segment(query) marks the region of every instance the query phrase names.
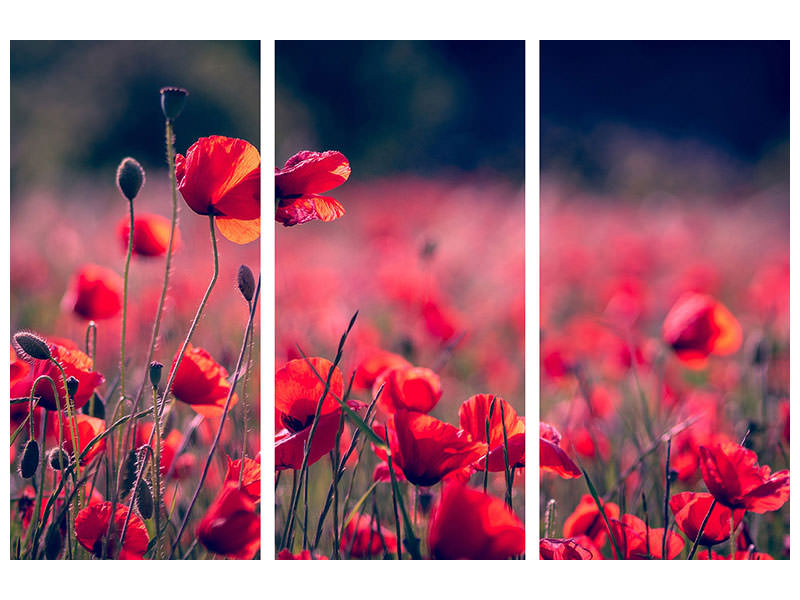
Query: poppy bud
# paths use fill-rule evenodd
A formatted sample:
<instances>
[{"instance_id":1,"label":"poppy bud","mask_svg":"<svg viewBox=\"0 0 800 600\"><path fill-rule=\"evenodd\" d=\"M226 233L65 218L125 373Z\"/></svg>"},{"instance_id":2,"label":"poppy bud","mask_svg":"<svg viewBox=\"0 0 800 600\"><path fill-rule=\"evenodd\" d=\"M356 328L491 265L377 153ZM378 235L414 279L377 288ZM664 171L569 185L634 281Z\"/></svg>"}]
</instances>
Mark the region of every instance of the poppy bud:
<instances>
[{"instance_id":1,"label":"poppy bud","mask_svg":"<svg viewBox=\"0 0 800 600\"><path fill-rule=\"evenodd\" d=\"M146 520L152 517L154 508L152 492L148 482L143 478L139 480L137 488L137 495L136 502L139 513Z\"/></svg>"},{"instance_id":2,"label":"poppy bud","mask_svg":"<svg viewBox=\"0 0 800 600\"><path fill-rule=\"evenodd\" d=\"M55 470L62 470L62 464L65 469L70 465L70 457L68 453L63 450L63 448L57 447L49 451L47 457L48 464Z\"/></svg>"},{"instance_id":3,"label":"poppy bud","mask_svg":"<svg viewBox=\"0 0 800 600\"><path fill-rule=\"evenodd\" d=\"M137 450L130 449L125 459L124 472L120 488L121 497L125 497L130 491L132 489L136 479L137 471Z\"/></svg>"},{"instance_id":4,"label":"poppy bud","mask_svg":"<svg viewBox=\"0 0 800 600\"><path fill-rule=\"evenodd\" d=\"M240 265L238 272L237 281L238 287L243 296L248 303L252 301L255 289L255 283L254 276L250 268L245 265Z\"/></svg>"},{"instance_id":5,"label":"poppy bud","mask_svg":"<svg viewBox=\"0 0 800 600\"><path fill-rule=\"evenodd\" d=\"M83 406L82 411L85 415L105 420L105 407L101 398L97 392L93 392L93 399Z\"/></svg>"},{"instance_id":6,"label":"poppy bud","mask_svg":"<svg viewBox=\"0 0 800 600\"><path fill-rule=\"evenodd\" d=\"M149 375L150 381L153 387L156 388L158 387L161 377L163 367L162 363L156 361L152 361L150 365L149 370Z\"/></svg>"},{"instance_id":7,"label":"poppy bud","mask_svg":"<svg viewBox=\"0 0 800 600\"><path fill-rule=\"evenodd\" d=\"M70 399L73 399L77 393L79 385L78 379L71 375L66 381L66 388Z\"/></svg>"},{"instance_id":8,"label":"poppy bud","mask_svg":"<svg viewBox=\"0 0 800 600\"><path fill-rule=\"evenodd\" d=\"M185 106L188 95L188 91L182 88L176 87L165 87L160 89L162 111L166 119L173 120L179 116Z\"/></svg>"},{"instance_id":9,"label":"poppy bud","mask_svg":"<svg viewBox=\"0 0 800 600\"><path fill-rule=\"evenodd\" d=\"M24 478L29 478L33 477L37 469L39 458L39 446L35 439L30 439L25 445L19 467L19 473Z\"/></svg>"},{"instance_id":10,"label":"poppy bud","mask_svg":"<svg viewBox=\"0 0 800 600\"><path fill-rule=\"evenodd\" d=\"M59 524L54 521L48 528L45 537L45 557L49 560L55 560L59 555L62 549L62 542L63 542Z\"/></svg>"},{"instance_id":11,"label":"poppy bud","mask_svg":"<svg viewBox=\"0 0 800 600\"><path fill-rule=\"evenodd\" d=\"M14 338L15 346L20 353L31 358L41 360L48 360L52 357L49 347L43 338L31 332L25 331L15 333Z\"/></svg>"},{"instance_id":12,"label":"poppy bud","mask_svg":"<svg viewBox=\"0 0 800 600\"><path fill-rule=\"evenodd\" d=\"M137 195L145 181L145 172L140 163L131 157L127 157L122 160L117 171L117 185L124 196L131 202Z\"/></svg>"}]
</instances>

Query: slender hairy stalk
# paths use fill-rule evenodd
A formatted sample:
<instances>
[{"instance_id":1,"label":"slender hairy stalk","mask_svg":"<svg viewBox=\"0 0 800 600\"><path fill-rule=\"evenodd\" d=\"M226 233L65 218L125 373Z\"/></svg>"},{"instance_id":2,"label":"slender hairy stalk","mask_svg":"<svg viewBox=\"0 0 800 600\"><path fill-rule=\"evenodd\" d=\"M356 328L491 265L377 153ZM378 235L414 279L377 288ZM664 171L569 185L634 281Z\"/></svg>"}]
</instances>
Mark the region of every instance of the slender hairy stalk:
<instances>
[{"instance_id":1,"label":"slender hairy stalk","mask_svg":"<svg viewBox=\"0 0 800 600\"><path fill-rule=\"evenodd\" d=\"M248 350L248 354L245 366L245 378L243 383L242 396L242 421L243 425L242 440L242 447L239 477L239 486L241 487L243 479L245 460L247 452L248 419L247 408L247 398L250 370L255 336L251 336ZM248 308L252 311L252 301L248 301Z\"/></svg>"},{"instance_id":2,"label":"slender hairy stalk","mask_svg":"<svg viewBox=\"0 0 800 600\"><path fill-rule=\"evenodd\" d=\"M489 414L486 419L485 428L486 435L487 449L485 457L485 461L483 477L483 490L485 494L487 491L488 483L489 461L489 455L490 451L489 447L490 441L490 423L495 406L496 396L493 395L490 405Z\"/></svg>"},{"instance_id":3,"label":"slender hairy stalk","mask_svg":"<svg viewBox=\"0 0 800 600\"><path fill-rule=\"evenodd\" d=\"M126 395L125 392L126 375L125 366L125 350L126 336L127 314L128 281L134 234L134 215L133 200L129 198L129 211L130 221L128 241L126 257L123 276L123 295L122 312L120 358L120 388L121 402L125 402Z\"/></svg>"},{"instance_id":4,"label":"slender hairy stalk","mask_svg":"<svg viewBox=\"0 0 800 600\"><path fill-rule=\"evenodd\" d=\"M669 505L671 478L670 473L670 465L671 437L667 442L667 446L665 470L665 490L663 507L664 525L664 532L662 540L662 559L667 560L667 543L668 533Z\"/></svg>"},{"instance_id":5,"label":"slender hairy stalk","mask_svg":"<svg viewBox=\"0 0 800 600\"><path fill-rule=\"evenodd\" d=\"M397 545L397 556L398 560L402 560L402 537L397 503L396 486L394 483L394 475L391 452L387 452L387 457L388 467L393 484L392 487L392 500L395 522ZM389 440L388 431L384 424L384 429L385 439Z\"/></svg>"},{"instance_id":6,"label":"slender hairy stalk","mask_svg":"<svg viewBox=\"0 0 800 600\"><path fill-rule=\"evenodd\" d=\"M121 533L119 543L119 551L121 552L132 512L136 497L139 492L139 485L142 477L147 465L148 460L153 454L153 449L149 446L144 446L143 449L144 457L140 459L140 464L135 481L133 485L127 512Z\"/></svg>"},{"instance_id":7,"label":"slender hairy stalk","mask_svg":"<svg viewBox=\"0 0 800 600\"><path fill-rule=\"evenodd\" d=\"M155 543L153 556L157 558L159 540L161 533L160 523L161 503L160 497L161 493L161 481L160 477L161 463L161 427L158 412L158 387L153 384L153 411L156 447L153 471L153 490L155 505Z\"/></svg>"},{"instance_id":8,"label":"slender hairy stalk","mask_svg":"<svg viewBox=\"0 0 800 600\"><path fill-rule=\"evenodd\" d=\"M254 318L260 290L260 275L255 290L248 321L245 329L245 333L232 382L220 420L217 432L208 454L203 471L175 540L168 556L171 559L179 543L205 480L216 449L218 445L230 406L231 399L235 391L241 371L244 358L247 349L248 337L253 334ZM212 231L213 233L213 216L210 218ZM174 376L173 372L168 385L171 385ZM216 245L215 248L215 265L216 263ZM174 370L177 371L177 364ZM241 465L242 470L245 465ZM215 275L217 270L215 267Z\"/></svg>"},{"instance_id":9,"label":"slender hairy stalk","mask_svg":"<svg viewBox=\"0 0 800 600\"><path fill-rule=\"evenodd\" d=\"M504 464L506 480L506 496L505 501L509 509L513 509L512 504L512 495L513 479L512 472L509 465L508 452L508 441L505 423L504 404L502 401L500 404L502 429L503 433Z\"/></svg>"}]
</instances>

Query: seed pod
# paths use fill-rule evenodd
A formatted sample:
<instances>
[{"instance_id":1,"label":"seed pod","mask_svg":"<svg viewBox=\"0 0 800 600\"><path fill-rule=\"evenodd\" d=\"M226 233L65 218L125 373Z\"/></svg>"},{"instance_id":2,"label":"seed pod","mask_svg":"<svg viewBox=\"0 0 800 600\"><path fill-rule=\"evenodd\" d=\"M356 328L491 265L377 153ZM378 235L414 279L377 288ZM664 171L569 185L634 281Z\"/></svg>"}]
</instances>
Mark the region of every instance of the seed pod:
<instances>
[{"instance_id":1,"label":"seed pod","mask_svg":"<svg viewBox=\"0 0 800 600\"><path fill-rule=\"evenodd\" d=\"M61 470L63 465L64 470L69 466L71 461L70 456L63 448L57 447L49 451L47 457L47 461L53 470Z\"/></svg>"},{"instance_id":2,"label":"seed pod","mask_svg":"<svg viewBox=\"0 0 800 600\"><path fill-rule=\"evenodd\" d=\"M150 364L149 371L149 375L150 381L153 387L157 388L161 379L163 364L159 362L155 361Z\"/></svg>"},{"instance_id":3,"label":"seed pod","mask_svg":"<svg viewBox=\"0 0 800 600\"><path fill-rule=\"evenodd\" d=\"M105 419L105 407L101 398L97 392L93 392L93 398L82 407L81 411L86 415L101 419Z\"/></svg>"},{"instance_id":4,"label":"seed pod","mask_svg":"<svg viewBox=\"0 0 800 600\"><path fill-rule=\"evenodd\" d=\"M153 498L151 489L147 481L141 478L137 487L137 493L136 502L138 510L143 519L147 520L151 518L153 514Z\"/></svg>"},{"instance_id":5,"label":"seed pod","mask_svg":"<svg viewBox=\"0 0 800 600\"><path fill-rule=\"evenodd\" d=\"M240 291L247 302L251 302L255 291L255 280L251 269L246 265L241 265L238 270L237 283Z\"/></svg>"},{"instance_id":6,"label":"seed pod","mask_svg":"<svg viewBox=\"0 0 800 600\"><path fill-rule=\"evenodd\" d=\"M74 399L74 398L77 393L79 385L78 379L71 375L66 381L66 387L68 395L70 399Z\"/></svg>"},{"instance_id":7,"label":"seed pod","mask_svg":"<svg viewBox=\"0 0 800 600\"><path fill-rule=\"evenodd\" d=\"M33 359L44 360L50 360L52 356L48 345L44 339L36 334L26 331L21 331L14 334L14 340L16 348L22 355Z\"/></svg>"},{"instance_id":8,"label":"seed pod","mask_svg":"<svg viewBox=\"0 0 800 600\"><path fill-rule=\"evenodd\" d=\"M39 458L39 446L35 439L29 439L24 448L19 467L19 473L24 478L32 478L35 474L37 469Z\"/></svg>"},{"instance_id":9,"label":"seed pod","mask_svg":"<svg viewBox=\"0 0 800 600\"><path fill-rule=\"evenodd\" d=\"M45 557L49 560L55 560L61 552L63 542L61 532L58 523L54 521L48 528L45 537Z\"/></svg>"},{"instance_id":10,"label":"seed pod","mask_svg":"<svg viewBox=\"0 0 800 600\"><path fill-rule=\"evenodd\" d=\"M121 481L120 489L121 497L126 497L133 487L136 480L137 472L137 450L131 448L126 455L122 483Z\"/></svg>"},{"instance_id":11,"label":"seed pod","mask_svg":"<svg viewBox=\"0 0 800 600\"><path fill-rule=\"evenodd\" d=\"M165 87L160 89L162 111L166 119L173 120L177 118L182 111L186 103L188 91L179 87Z\"/></svg>"},{"instance_id":12,"label":"seed pod","mask_svg":"<svg viewBox=\"0 0 800 600\"><path fill-rule=\"evenodd\" d=\"M145 181L145 171L138 161L130 157L122 159L117 171L117 185L124 196L130 201L136 197Z\"/></svg>"}]
</instances>

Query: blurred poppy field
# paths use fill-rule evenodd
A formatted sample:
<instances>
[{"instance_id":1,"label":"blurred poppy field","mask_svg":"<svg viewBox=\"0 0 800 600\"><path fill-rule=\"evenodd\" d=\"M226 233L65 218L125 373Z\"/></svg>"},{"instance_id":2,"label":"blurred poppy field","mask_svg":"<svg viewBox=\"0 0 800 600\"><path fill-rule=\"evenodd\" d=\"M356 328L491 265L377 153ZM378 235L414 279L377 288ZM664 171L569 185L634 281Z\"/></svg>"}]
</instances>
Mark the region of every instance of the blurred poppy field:
<instances>
[{"instance_id":1,"label":"blurred poppy field","mask_svg":"<svg viewBox=\"0 0 800 600\"><path fill-rule=\"evenodd\" d=\"M543 98L540 290L540 558L557 560L779 560L789 558L789 276L788 165L788 94L783 95L785 44L727 43L543 43L543 90L549 81L552 94ZM614 66L602 72L628 85L632 95L652 92L663 81L658 74L643 74L635 65L656 56L665 73L683 73L690 82L698 72L713 73L707 85L667 108L628 110L630 120L622 125L609 116L622 104L597 90L591 110L608 111L587 127L586 121L571 120L557 109L560 95L597 81L590 56ZM777 100L761 87L725 107L733 115L766 103L773 112L764 114L761 131L767 138L752 140L747 125L737 129L738 119L698 125L697 115L715 107L721 89L750 88L749 69L771 78ZM673 134L685 125L696 137L691 139ZM682 86L682 74L669 85ZM648 119L649 130L634 121Z\"/></svg>"},{"instance_id":2,"label":"blurred poppy field","mask_svg":"<svg viewBox=\"0 0 800 600\"><path fill-rule=\"evenodd\" d=\"M283 42L276 45L277 105L276 227L275 544L278 559L524 559L525 480L524 353L524 202L522 181L523 43ZM498 100L495 96L467 93L488 79L506 94L508 113L472 130L467 116ZM467 136L465 146L442 151L437 131ZM321 95L317 85L336 71L337 85ZM380 79L370 94L358 95L362 81ZM499 53L507 58L505 71L490 70ZM320 56L319 64L302 58Z\"/></svg>"},{"instance_id":3,"label":"blurred poppy field","mask_svg":"<svg viewBox=\"0 0 800 600\"><path fill-rule=\"evenodd\" d=\"M11 557L17 559L251 559L260 557L259 233L260 159L258 148L258 44L183 42L14 42L12 48L11 355ZM28 151L43 123L55 124L62 119L40 178L30 167ZM216 96L216 75L225 70L241 76L241 89L256 92L229 107ZM36 85L55 91L43 99L30 95ZM163 87L178 82L191 88Z\"/></svg>"}]
</instances>

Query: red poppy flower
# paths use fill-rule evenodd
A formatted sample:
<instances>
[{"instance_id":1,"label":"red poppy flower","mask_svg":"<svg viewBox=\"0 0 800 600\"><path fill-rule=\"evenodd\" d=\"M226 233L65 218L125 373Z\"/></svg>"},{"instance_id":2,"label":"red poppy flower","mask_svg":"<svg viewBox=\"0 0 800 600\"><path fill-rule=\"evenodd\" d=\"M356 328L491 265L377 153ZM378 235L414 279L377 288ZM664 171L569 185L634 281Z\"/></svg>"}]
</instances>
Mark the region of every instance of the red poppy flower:
<instances>
[{"instance_id":1,"label":"red poppy flower","mask_svg":"<svg viewBox=\"0 0 800 600\"><path fill-rule=\"evenodd\" d=\"M582 472L572 460L560 446L561 435L554 426L546 423L540 422L540 472L547 472L554 473L565 479L581 477Z\"/></svg>"},{"instance_id":2,"label":"red poppy flower","mask_svg":"<svg viewBox=\"0 0 800 600\"><path fill-rule=\"evenodd\" d=\"M377 403L387 412L391 413L399 409L404 409L424 413L428 413L438 402L441 397L442 393L439 377L431 370L427 368L409 366L385 370L375 381L373 388L373 398L383 384L384 388Z\"/></svg>"},{"instance_id":3,"label":"red poppy flower","mask_svg":"<svg viewBox=\"0 0 800 600\"><path fill-rule=\"evenodd\" d=\"M413 367L410 363L400 355L381 350L376 350L367 355L358 365L353 383L353 389L368 389L372 388L375 381L384 371L394 368L407 367Z\"/></svg>"},{"instance_id":4,"label":"red poppy flower","mask_svg":"<svg viewBox=\"0 0 800 600\"><path fill-rule=\"evenodd\" d=\"M112 539L106 544L106 556L102 555L102 541L107 531L111 516L112 502L105 502L91 505L81 510L75 518L74 528L76 536L81 545L88 550L95 556L101 558L110 558L116 556L116 549L119 543L119 537L122 531L128 512L128 508L118 504L114 516L114 525ZM122 548L117 555L121 559L141 559L145 553L149 542L149 538L145 524L135 512L130 515L128 526Z\"/></svg>"},{"instance_id":5,"label":"red poppy flower","mask_svg":"<svg viewBox=\"0 0 800 600\"><path fill-rule=\"evenodd\" d=\"M162 433L160 469L162 478L171 472L171 477L177 479L183 479L189 475L194 465L196 460L193 455L185 453L178 457L173 468L173 463L176 459L176 454L183 441L184 437L182 433L176 429L172 429L165 437ZM153 427L153 423L141 423L136 430L136 439L137 447L148 444Z\"/></svg>"},{"instance_id":6,"label":"red poppy flower","mask_svg":"<svg viewBox=\"0 0 800 600\"><path fill-rule=\"evenodd\" d=\"M112 318L118 314L122 306L122 295L123 283L121 277L109 269L95 265L90 264L84 266L74 277L61 303L64 308L87 320L100 320Z\"/></svg>"},{"instance_id":7,"label":"red poppy flower","mask_svg":"<svg viewBox=\"0 0 800 600\"><path fill-rule=\"evenodd\" d=\"M785 470L772 474L768 466L759 467L757 455L752 451L732 442L699 447L701 458L700 466L704 482L710 493L722 504L730 508L743 508L751 512L762 513L780 509L789 498L789 471Z\"/></svg>"},{"instance_id":8,"label":"red poppy flower","mask_svg":"<svg viewBox=\"0 0 800 600\"><path fill-rule=\"evenodd\" d=\"M479 490L473 489L460 484L452 484L444 487L439 505L431 517L428 538L428 545L433 559L477 559L500 560L524 554L525 548L525 530L524 525L502 500L490 496Z\"/></svg>"},{"instance_id":9,"label":"red poppy flower","mask_svg":"<svg viewBox=\"0 0 800 600\"><path fill-rule=\"evenodd\" d=\"M187 151L186 156L176 155L175 172L178 189L191 209L200 215L215 215L218 228L224 237L238 244L246 244L260 237L260 155L256 148L244 140L215 135L198 139Z\"/></svg>"},{"instance_id":10,"label":"red poppy flower","mask_svg":"<svg viewBox=\"0 0 800 600\"><path fill-rule=\"evenodd\" d=\"M476 394L463 403L459 409L459 423L461 428L469 433L474 440L489 443L489 470L494 472L505 471L505 457L503 423L508 441L508 459L510 467L525 467L525 423L524 418L518 416L514 408L504 400L491 394ZM489 440L486 436L486 421L490 411L493 398L495 405L489 425ZM484 456L477 461L475 466L479 470L484 470L486 457Z\"/></svg>"},{"instance_id":11,"label":"red poppy flower","mask_svg":"<svg viewBox=\"0 0 800 600\"><path fill-rule=\"evenodd\" d=\"M344 155L336 151L317 152L302 151L289 158L282 169L275 169L275 187L278 204L276 212L276 221L287 227L317 219L327 222L341 217L345 212L343 206L333 198L319 195L344 183L349 177L351 171L349 163Z\"/></svg>"},{"instance_id":12,"label":"red poppy flower","mask_svg":"<svg viewBox=\"0 0 800 600\"><path fill-rule=\"evenodd\" d=\"M589 538L585 536L581 536L578 538L568 538L564 539L544 538L540 540L540 560L602 560L602 556L599 551L593 544Z\"/></svg>"},{"instance_id":13,"label":"red poppy flower","mask_svg":"<svg viewBox=\"0 0 800 600\"><path fill-rule=\"evenodd\" d=\"M260 547L260 517L255 510L255 505L246 492L238 488L238 483L228 482L212 504L198 526L198 538L211 552L242 560L252 559Z\"/></svg>"},{"instance_id":14,"label":"red poppy flower","mask_svg":"<svg viewBox=\"0 0 800 600\"><path fill-rule=\"evenodd\" d=\"M241 476L242 491L254 502L260 502L261 475L260 470L260 455L258 460L244 457L244 472ZM232 482L238 485L239 483L242 459L233 460L227 455L227 469L224 482L227 483Z\"/></svg>"},{"instance_id":15,"label":"red poppy flower","mask_svg":"<svg viewBox=\"0 0 800 600\"><path fill-rule=\"evenodd\" d=\"M602 548L605 542L607 530L603 519L591 495L585 494L581 499L573 513L568 516L563 527L564 538L570 538L585 535L589 537L597 548ZM614 502L603 503L604 512L609 520L618 518L620 513L619 507Z\"/></svg>"},{"instance_id":16,"label":"red poppy flower","mask_svg":"<svg viewBox=\"0 0 800 600\"><path fill-rule=\"evenodd\" d=\"M216 362L206 350L188 344L184 355L177 372L174 378L171 391L177 399L189 405L198 413L206 417L214 418L221 417L231 386L227 380L228 374L227 370ZM234 406L238 401L238 396L234 393L231 398L230 407ZM170 368L174 369L178 357L177 353Z\"/></svg>"},{"instance_id":17,"label":"red poppy flower","mask_svg":"<svg viewBox=\"0 0 800 600\"><path fill-rule=\"evenodd\" d=\"M308 358L314 369L309 366L305 359L297 359L290 361L276 373L276 408L278 412L276 424L280 423L284 427L275 435L276 469L301 469L305 445L309 436L317 406L325 388L324 382L320 381L314 373L314 370L325 380L333 363L323 358ZM343 391L343 376L337 367L333 372L328 392L324 399L319 418L309 453L308 464L314 463L334 448L340 417L339 403L334 396L341 398Z\"/></svg>"},{"instance_id":18,"label":"red poppy flower","mask_svg":"<svg viewBox=\"0 0 800 600\"><path fill-rule=\"evenodd\" d=\"M77 430L78 443L81 451L85 449L90 441L105 430L105 421L82 413L73 414ZM73 449L70 422L65 413L60 412L63 440L63 448L71 457L73 453ZM105 450L105 437L93 446L80 462L81 466L85 466ZM58 429L59 425L57 420L49 420L48 425L48 444L58 445Z\"/></svg>"},{"instance_id":19,"label":"red poppy flower","mask_svg":"<svg viewBox=\"0 0 800 600\"><path fill-rule=\"evenodd\" d=\"M165 255L168 249L171 224L170 220L156 214L143 213L138 215L134 218L134 228L132 252L140 256L149 257L155 257ZM130 234L130 220L126 217L121 220L118 226L118 234L123 249L127 250ZM180 231L176 226L173 244L173 250L177 249L180 239Z\"/></svg>"},{"instance_id":20,"label":"red poppy flower","mask_svg":"<svg viewBox=\"0 0 800 600\"><path fill-rule=\"evenodd\" d=\"M618 547L625 560L661 559L663 557L662 548L664 533L664 528L648 528L644 521L632 515L627 514L622 517L621 521L616 519L608 519ZM667 558L670 560L676 557L684 549L684 541L679 535L670 531L667 537Z\"/></svg>"},{"instance_id":21,"label":"red poppy flower","mask_svg":"<svg viewBox=\"0 0 800 600\"><path fill-rule=\"evenodd\" d=\"M447 475L456 473L473 464L487 451L487 443L472 440L469 433L428 415L400 409L387 421L387 426L393 463L402 470L407 480L418 486L431 486L443 479ZM383 428L378 427L381 437L383 437Z\"/></svg>"},{"instance_id":22,"label":"red poppy flower","mask_svg":"<svg viewBox=\"0 0 800 600\"><path fill-rule=\"evenodd\" d=\"M284 549L279 552L276 560L330 560L325 555L312 555L309 550L304 550L295 555L288 549Z\"/></svg>"},{"instance_id":23,"label":"red poppy flower","mask_svg":"<svg viewBox=\"0 0 800 600\"><path fill-rule=\"evenodd\" d=\"M687 537L692 542L696 539L701 527L714 499L712 495L704 493L683 492L675 495L670 500L669 505L675 517L675 522L677 526ZM703 534L698 543L703 546L710 546L727 540L730 535L731 510L719 503L714 508L703 530ZM734 526L738 527L745 513L743 509L733 510Z\"/></svg>"},{"instance_id":24,"label":"red poppy flower","mask_svg":"<svg viewBox=\"0 0 800 600\"><path fill-rule=\"evenodd\" d=\"M86 354L77 349L71 349L59 344L50 343L49 347L52 356L63 368L67 378L75 377L79 382L77 391L73 400L73 405L76 409L82 407L90 398L95 389L105 381L104 377L100 374L91 370L92 361ZM28 379L18 383L14 392L20 396L29 395L34 380L42 375L47 375L55 381L59 396L58 407L63 411L66 407L66 391L61 372L52 362L44 360L36 360ZM37 384L36 393L41 399L38 405L53 412L57 409L55 397L51 386L47 381Z\"/></svg>"},{"instance_id":25,"label":"red poppy flower","mask_svg":"<svg viewBox=\"0 0 800 600\"><path fill-rule=\"evenodd\" d=\"M664 341L672 347L679 359L692 366L702 366L709 355L726 355L734 353L741 346L742 332L739 323L729 310L718 301L707 295L691 292L681 296L669 312L664 322L662 334Z\"/></svg>"},{"instance_id":26,"label":"red poppy flower","mask_svg":"<svg viewBox=\"0 0 800 600\"><path fill-rule=\"evenodd\" d=\"M344 529L340 542L340 549L343 555L347 555L349 550L349 557L362 558L367 558L384 554L384 544L387 553L397 553L397 540L395 535L385 527L379 527L369 515L358 515L349 521Z\"/></svg>"}]
</instances>

